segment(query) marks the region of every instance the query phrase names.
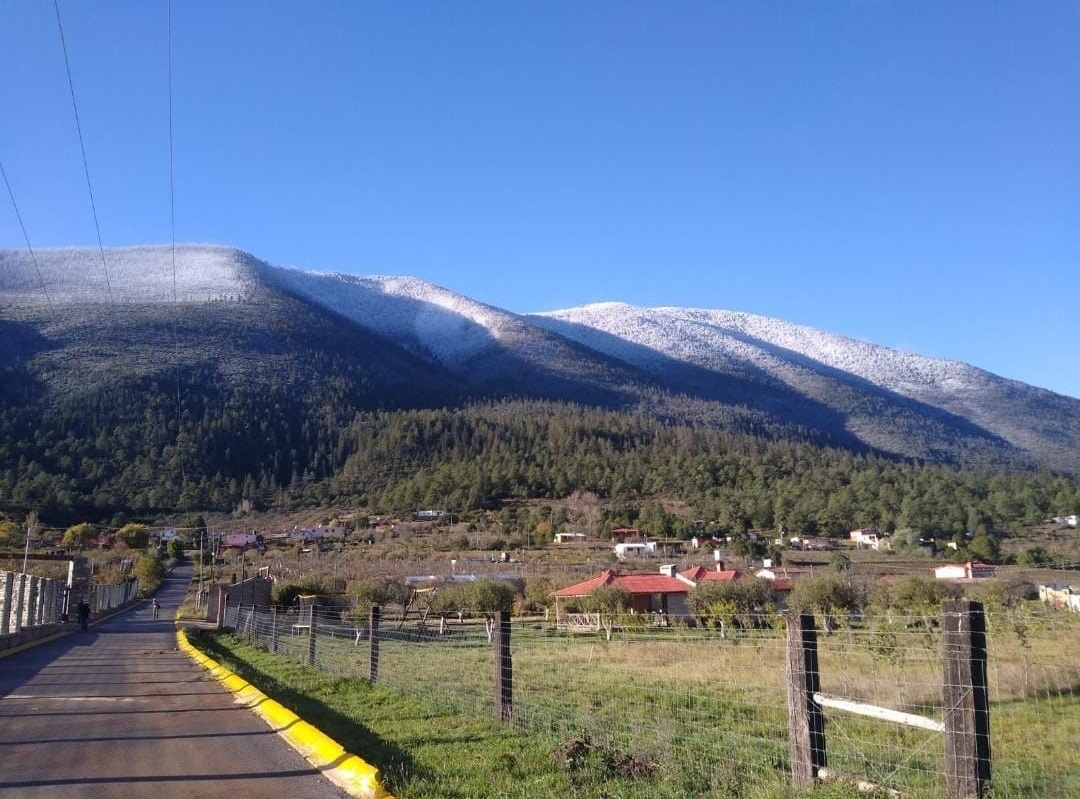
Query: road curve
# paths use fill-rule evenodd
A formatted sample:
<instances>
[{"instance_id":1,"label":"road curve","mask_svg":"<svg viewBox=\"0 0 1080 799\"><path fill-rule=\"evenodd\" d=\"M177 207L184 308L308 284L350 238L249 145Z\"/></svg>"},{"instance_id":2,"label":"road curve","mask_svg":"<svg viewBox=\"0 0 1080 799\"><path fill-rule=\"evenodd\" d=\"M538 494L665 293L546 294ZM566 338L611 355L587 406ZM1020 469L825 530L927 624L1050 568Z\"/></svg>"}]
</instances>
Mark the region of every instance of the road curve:
<instances>
[{"instance_id":1,"label":"road curve","mask_svg":"<svg viewBox=\"0 0 1080 799\"><path fill-rule=\"evenodd\" d=\"M232 697L177 649L172 619L192 576L188 565L172 572L159 592L160 621L153 621L149 602L98 626L0 660L0 794L6 799L33 799L62 796L66 799L193 799L256 797L272 799L347 799L347 795L325 778L250 711L234 704Z\"/></svg>"}]
</instances>

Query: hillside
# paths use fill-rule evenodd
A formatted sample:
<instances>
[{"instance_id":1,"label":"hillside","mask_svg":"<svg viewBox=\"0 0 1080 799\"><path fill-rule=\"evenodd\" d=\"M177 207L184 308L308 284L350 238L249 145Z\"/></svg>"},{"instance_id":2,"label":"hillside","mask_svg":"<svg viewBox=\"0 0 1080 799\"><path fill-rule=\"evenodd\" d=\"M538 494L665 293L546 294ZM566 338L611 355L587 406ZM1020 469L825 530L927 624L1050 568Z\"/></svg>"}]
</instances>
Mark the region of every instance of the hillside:
<instances>
[{"instance_id":1,"label":"hillside","mask_svg":"<svg viewBox=\"0 0 1080 799\"><path fill-rule=\"evenodd\" d=\"M1020 458L1034 464L1071 471L1080 467L1080 401L998 376L963 363L903 352L775 319L743 313L681 308L640 308L619 303L607 303L535 315L538 323L571 339L674 383L708 385L710 381L734 380L791 392L843 414L845 428L876 449L928 458L975 462ZM702 371L689 381L682 376L688 368Z\"/></svg>"},{"instance_id":2,"label":"hillside","mask_svg":"<svg viewBox=\"0 0 1080 799\"><path fill-rule=\"evenodd\" d=\"M228 247L183 244L174 257L167 246L106 249L107 278L97 249L64 249L0 254L0 493L11 508L44 503L105 513L124 508L225 507L247 496L265 503L292 497L317 502L328 479L346 496L383 491L407 475L359 484L347 475L386 466L369 462L355 423L365 412L488 407L495 420L506 402L553 402L570 414L589 408L618 415L601 426L656 424L776 441L795 441L886 457L914 457L946 464L1027 469L1034 466L1080 474L1080 402L960 364L901 352L770 319L731 312L606 304L539 315L514 314L413 278L324 274L278 267ZM467 426L441 423L420 442L405 441L420 469L436 469L453 447L443 436L478 437L491 422L471 417ZM605 484L613 485L632 449L597 449L596 458L610 459ZM572 491L583 479L569 474L557 485L534 476L524 481L525 491Z\"/></svg>"}]
</instances>

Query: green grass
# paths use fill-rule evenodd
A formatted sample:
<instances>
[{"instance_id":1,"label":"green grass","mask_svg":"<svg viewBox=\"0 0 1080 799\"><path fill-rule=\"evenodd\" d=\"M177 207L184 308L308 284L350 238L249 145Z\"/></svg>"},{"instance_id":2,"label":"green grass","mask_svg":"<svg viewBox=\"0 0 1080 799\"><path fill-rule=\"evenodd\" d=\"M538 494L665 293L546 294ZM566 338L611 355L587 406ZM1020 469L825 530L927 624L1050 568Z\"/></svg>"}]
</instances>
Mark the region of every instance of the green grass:
<instances>
[{"instance_id":1,"label":"green grass","mask_svg":"<svg viewBox=\"0 0 1080 799\"><path fill-rule=\"evenodd\" d=\"M558 634L530 621L513 626L515 732L494 726L495 741L522 741L523 752L508 751L499 762L519 770L534 761L552 769L551 752L578 736L610 752L622 753L657 765L656 775L647 780L615 780L589 758L576 774L554 767L554 796L785 797L789 769L784 636L781 630L753 630L721 640L713 630L628 628L608 642L602 634ZM1073 654L1080 643L1080 620L1041 612L1014 617L993 617L990 627L991 736L994 797L1064 799L1080 796L1080 677ZM819 638L823 691L938 719L943 716L941 630L897 624L883 628L853 627ZM388 628L380 645L380 690L390 686L438 718L471 719L487 725L492 712L494 654L479 623L451 625L446 635L404 641ZM944 744L941 734L826 710L826 732L829 766L840 773L896 789L912 799L944 796ZM355 646L351 636L331 638L326 630L318 639L318 667L344 681L366 676L368 646L363 640ZM299 662L306 652L307 638L285 634L278 639L278 661ZM428 742L417 732L405 748L411 753ZM474 796L503 796L493 788ZM437 791L419 796L456 795Z\"/></svg>"},{"instance_id":2,"label":"green grass","mask_svg":"<svg viewBox=\"0 0 1080 799\"><path fill-rule=\"evenodd\" d=\"M194 644L361 756L378 766L389 789L400 799L564 799L687 799L787 799L786 775L778 770L770 780L739 767L734 761L723 769L682 759L650 764L656 769L651 776L623 777L613 773L610 755L617 753L600 745L580 746L569 764L554 756L577 736L508 729L478 714L457 712L449 703L407 697L390 688L369 685L365 681L332 677L300 664L282 659L227 635L192 634ZM825 786L806 795L821 799L847 799L860 795L844 786ZM618 753L647 761L646 754L623 750Z\"/></svg>"}]
</instances>

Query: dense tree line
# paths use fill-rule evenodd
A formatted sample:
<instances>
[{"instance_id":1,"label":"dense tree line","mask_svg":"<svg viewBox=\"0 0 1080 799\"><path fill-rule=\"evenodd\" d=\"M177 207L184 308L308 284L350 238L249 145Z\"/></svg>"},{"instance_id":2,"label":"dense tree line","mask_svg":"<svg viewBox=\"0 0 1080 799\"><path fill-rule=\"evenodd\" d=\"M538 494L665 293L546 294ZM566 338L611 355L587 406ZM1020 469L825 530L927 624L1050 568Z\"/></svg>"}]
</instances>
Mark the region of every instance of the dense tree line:
<instances>
[{"instance_id":1,"label":"dense tree line","mask_svg":"<svg viewBox=\"0 0 1080 799\"><path fill-rule=\"evenodd\" d=\"M178 429L175 387L165 380L123 384L85 396L77 405L10 404L0 408L0 511L18 512L36 508L53 525L111 518L115 513L143 516L167 511L350 504L398 514L429 506L462 513L517 498L559 498L585 493L605 499L606 521L635 523L656 534L689 534L699 519L724 532L781 528L790 533L842 534L857 527L909 528L941 536L1007 530L1080 508L1080 483L1049 472L1008 472L923 464L771 435L661 422L649 417L557 403L502 401L456 409L372 409L348 380L325 380L300 391L287 375L253 389L217 387L211 375L187 375L184 382L204 388L186 395ZM548 521L548 531L572 521L565 512ZM673 514L659 499L680 501L684 510Z\"/></svg>"}]
</instances>

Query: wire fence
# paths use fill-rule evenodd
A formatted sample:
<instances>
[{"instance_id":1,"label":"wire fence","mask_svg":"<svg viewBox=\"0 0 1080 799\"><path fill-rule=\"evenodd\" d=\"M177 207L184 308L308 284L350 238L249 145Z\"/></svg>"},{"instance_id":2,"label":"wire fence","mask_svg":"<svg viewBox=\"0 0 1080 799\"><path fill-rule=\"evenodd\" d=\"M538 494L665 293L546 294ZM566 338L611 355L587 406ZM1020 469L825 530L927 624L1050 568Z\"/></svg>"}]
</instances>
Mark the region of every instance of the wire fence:
<instances>
[{"instance_id":1,"label":"wire fence","mask_svg":"<svg viewBox=\"0 0 1080 799\"><path fill-rule=\"evenodd\" d=\"M427 623L390 619L346 625L338 614L317 607L307 618L267 608L227 607L224 626L267 649L341 677L376 681L455 712L492 716L573 747L598 747L618 758L627 769L643 768L685 782L689 796L719 785L736 792L740 786L789 785L799 768L796 729L804 722L796 683L805 678L813 777L847 781L919 797L981 794L992 784L993 797L1075 798L1080 788L1080 616L1030 604L1021 608L977 615L986 632L981 656L979 630L973 632L974 650L957 658L943 614L822 617L813 620L814 652L793 636L793 621L777 616L699 617L674 622L646 614L564 617L557 624L527 617L497 625L488 617L440 619ZM977 774L984 754L990 777L963 794L950 767ZM802 677L793 665L793 652L812 657ZM506 629L509 657L497 658ZM979 708L980 667L987 703Z\"/></svg>"}]
</instances>

